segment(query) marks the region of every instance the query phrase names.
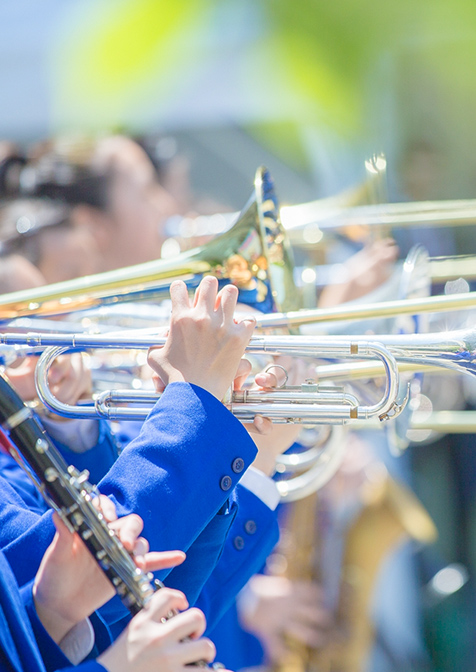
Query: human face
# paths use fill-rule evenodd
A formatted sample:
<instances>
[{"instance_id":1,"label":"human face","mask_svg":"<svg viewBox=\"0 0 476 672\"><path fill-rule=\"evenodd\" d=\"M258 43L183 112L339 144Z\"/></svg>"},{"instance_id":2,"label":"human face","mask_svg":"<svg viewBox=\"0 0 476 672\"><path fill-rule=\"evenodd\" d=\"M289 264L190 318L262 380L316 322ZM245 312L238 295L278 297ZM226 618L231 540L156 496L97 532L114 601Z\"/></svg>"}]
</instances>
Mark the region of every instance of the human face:
<instances>
[{"instance_id":1,"label":"human face","mask_svg":"<svg viewBox=\"0 0 476 672\"><path fill-rule=\"evenodd\" d=\"M88 228L71 225L67 227L54 227L46 228L40 232L40 255L38 267L48 284L60 282L83 276L94 274L100 270L99 254L95 240Z\"/></svg>"},{"instance_id":2,"label":"human face","mask_svg":"<svg viewBox=\"0 0 476 672\"><path fill-rule=\"evenodd\" d=\"M109 259L108 268L119 268L149 261L160 258L162 245L165 239L164 228L166 219L177 212L175 201L157 182L154 169L147 156L141 151L131 152L130 161L117 170L111 189L108 214L112 221L111 238L108 249L103 252Z\"/></svg>"}]
</instances>

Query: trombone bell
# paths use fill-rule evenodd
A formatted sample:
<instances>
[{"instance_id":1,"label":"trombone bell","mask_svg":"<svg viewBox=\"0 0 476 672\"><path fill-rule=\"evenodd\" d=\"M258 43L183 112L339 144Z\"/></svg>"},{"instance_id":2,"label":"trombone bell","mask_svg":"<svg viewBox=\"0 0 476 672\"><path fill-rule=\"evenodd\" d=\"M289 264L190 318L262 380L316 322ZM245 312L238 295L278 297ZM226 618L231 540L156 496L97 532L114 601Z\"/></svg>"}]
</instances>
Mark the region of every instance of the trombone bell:
<instances>
[{"instance_id":1,"label":"trombone bell","mask_svg":"<svg viewBox=\"0 0 476 672\"><path fill-rule=\"evenodd\" d=\"M187 251L172 259L154 261L108 272L0 296L0 322L24 316L53 316L120 302L141 301L168 295L171 282L181 278L191 290L196 288L204 275L212 275L223 281L236 285L240 293L240 301L266 312L298 308L297 291L294 285L292 251L279 218L279 209L272 179L268 171L261 166L256 173L253 194L231 229L203 246Z\"/></svg>"}]
</instances>

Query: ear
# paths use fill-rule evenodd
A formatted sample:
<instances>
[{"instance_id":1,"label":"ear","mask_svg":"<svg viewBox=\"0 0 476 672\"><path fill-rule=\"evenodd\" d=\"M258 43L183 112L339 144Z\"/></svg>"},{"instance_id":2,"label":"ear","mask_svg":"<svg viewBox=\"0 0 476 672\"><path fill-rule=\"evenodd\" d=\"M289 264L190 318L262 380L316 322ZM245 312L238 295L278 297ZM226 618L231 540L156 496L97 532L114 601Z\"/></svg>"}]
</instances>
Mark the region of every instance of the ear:
<instances>
[{"instance_id":1,"label":"ear","mask_svg":"<svg viewBox=\"0 0 476 672\"><path fill-rule=\"evenodd\" d=\"M114 232L114 226L110 216L106 213L97 208L87 205L82 204L75 207L72 212L70 218L73 226L86 228L90 234L94 239L99 250L102 251L109 248Z\"/></svg>"}]
</instances>

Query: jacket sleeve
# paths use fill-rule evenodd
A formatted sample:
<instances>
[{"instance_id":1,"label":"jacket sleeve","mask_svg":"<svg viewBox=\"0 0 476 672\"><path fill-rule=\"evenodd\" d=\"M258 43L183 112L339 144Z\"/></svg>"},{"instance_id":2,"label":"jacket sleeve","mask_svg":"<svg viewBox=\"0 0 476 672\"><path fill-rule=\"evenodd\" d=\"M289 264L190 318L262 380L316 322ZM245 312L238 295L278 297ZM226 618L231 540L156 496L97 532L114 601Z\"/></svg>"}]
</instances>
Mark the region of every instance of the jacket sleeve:
<instances>
[{"instance_id":1,"label":"jacket sleeve","mask_svg":"<svg viewBox=\"0 0 476 672\"><path fill-rule=\"evenodd\" d=\"M82 452L75 452L69 449L66 443L53 439L53 441L68 464L72 464L80 471L87 470L90 475L88 480L93 484L97 484L107 473L117 459L121 449L119 442L111 430L109 423L104 420L98 420L98 436L96 444L91 448Z\"/></svg>"},{"instance_id":2,"label":"jacket sleeve","mask_svg":"<svg viewBox=\"0 0 476 672\"><path fill-rule=\"evenodd\" d=\"M180 565L172 570L165 579L165 584L169 587L175 588L184 592L190 605L194 604L222 555L226 538L233 526L238 512L238 507L234 490L224 509L218 513L204 529L188 549L185 561Z\"/></svg>"},{"instance_id":3,"label":"jacket sleeve","mask_svg":"<svg viewBox=\"0 0 476 672\"><path fill-rule=\"evenodd\" d=\"M139 436L127 446L100 485L100 491L112 497L116 504L118 514L123 515L132 511L140 515L144 521L144 534L153 550L181 549L186 551L225 503L242 474L254 459L257 449L247 431L216 398L201 388L187 383L173 383L168 385L160 400L147 419Z\"/></svg>"},{"instance_id":4,"label":"jacket sleeve","mask_svg":"<svg viewBox=\"0 0 476 672\"><path fill-rule=\"evenodd\" d=\"M227 501L232 489L256 455L256 446L244 428L217 399L201 388L185 383L174 383L169 385L144 424L141 434L123 452L101 483L100 490L115 500L119 516L134 512L144 518L144 535L149 541L152 550L188 549ZM51 512L39 515L29 511L22 499L4 480L0 478L0 547L4 549L20 585L34 577L42 557L54 534ZM222 527L224 521L217 521L217 527Z\"/></svg>"},{"instance_id":5,"label":"jacket sleeve","mask_svg":"<svg viewBox=\"0 0 476 672\"><path fill-rule=\"evenodd\" d=\"M71 669L73 665L60 648L52 639L43 626L38 616L35 606L32 591L33 580L20 589L21 597L38 647L45 667L47 672L54 672L60 669ZM94 637L94 641L85 652L79 654L80 658L87 658L89 660L98 655L98 651L102 651L110 645L112 641L108 629L98 616L95 613L90 620L93 627ZM76 656L82 648L76 646ZM99 664L99 670L103 668Z\"/></svg>"},{"instance_id":6,"label":"jacket sleeve","mask_svg":"<svg viewBox=\"0 0 476 672\"><path fill-rule=\"evenodd\" d=\"M238 512L225 543L221 557L196 601L195 605L204 611L207 621L207 632L212 629L224 613L232 604L237 594L252 576L263 568L267 558L278 541L279 531L276 512L267 507L256 495L239 485L236 490Z\"/></svg>"}]
</instances>

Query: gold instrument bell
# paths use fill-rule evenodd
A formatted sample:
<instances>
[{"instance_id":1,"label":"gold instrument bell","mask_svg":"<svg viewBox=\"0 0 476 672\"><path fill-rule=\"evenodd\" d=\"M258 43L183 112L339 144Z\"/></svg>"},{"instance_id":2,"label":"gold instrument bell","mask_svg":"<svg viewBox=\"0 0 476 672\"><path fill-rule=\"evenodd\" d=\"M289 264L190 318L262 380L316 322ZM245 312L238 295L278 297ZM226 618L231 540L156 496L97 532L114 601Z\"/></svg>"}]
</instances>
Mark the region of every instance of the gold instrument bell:
<instances>
[{"instance_id":1,"label":"gold instrument bell","mask_svg":"<svg viewBox=\"0 0 476 672\"><path fill-rule=\"evenodd\" d=\"M260 167L255 175L254 192L233 226L226 232L204 245L185 252L172 259L153 261L112 271L0 296L0 322L24 316L52 316L127 301L144 301L168 295L172 280L182 279L191 290L197 286L204 275L212 275L223 281L234 283L240 291L240 302L248 304L264 312L287 310L299 308L298 294L293 279L293 261L291 248L279 219L279 209L272 179L267 169Z\"/></svg>"}]
</instances>

